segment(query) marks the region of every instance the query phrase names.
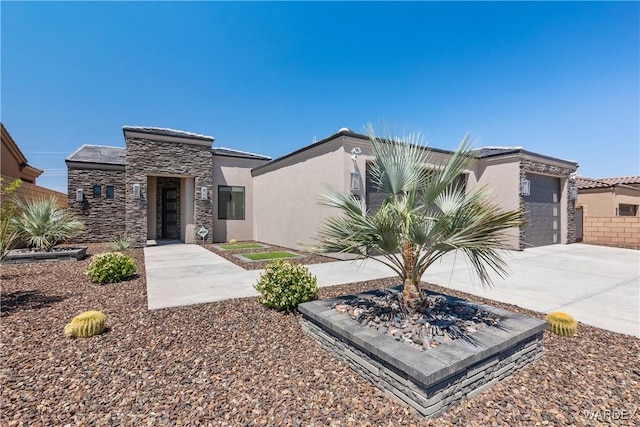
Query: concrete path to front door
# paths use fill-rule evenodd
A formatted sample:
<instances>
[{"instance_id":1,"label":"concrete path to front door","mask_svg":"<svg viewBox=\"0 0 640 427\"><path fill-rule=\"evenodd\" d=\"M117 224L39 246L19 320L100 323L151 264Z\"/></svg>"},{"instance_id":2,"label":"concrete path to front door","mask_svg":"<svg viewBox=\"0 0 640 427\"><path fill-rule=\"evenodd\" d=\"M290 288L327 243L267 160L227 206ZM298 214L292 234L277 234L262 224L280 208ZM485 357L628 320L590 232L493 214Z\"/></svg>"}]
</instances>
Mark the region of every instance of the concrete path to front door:
<instances>
[{"instance_id":1,"label":"concrete path to front door","mask_svg":"<svg viewBox=\"0 0 640 427\"><path fill-rule=\"evenodd\" d=\"M478 280L471 273L470 267L462 255L449 254L429 268L423 277L424 281L540 312L565 311L581 322L613 331L640 337L640 251L578 244L531 248L521 252L508 252L511 273L505 280L495 276L493 288L483 289ZM253 288L262 270L247 271L197 245L177 244L144 248L149 310L210 302L258 295ZM376 261L357 262L337 261L331 263L308 265L309 270L318 277L318 286L328 286L393 276L394 272Z\"/></svg>"},{"instance_id":2,"label":"concrete path to front door","mask_svg":"<svg viewBox=\"0 0 640 427\"><path fill-rule=\"evenodd\" d=\"M144 248L148 304L148 309L155 309L212 302L234 298L248 297L258 295L253 287L263 270L246 270L197 245L181 244L150 246ZM306 266L318 278L318 286L322 287L393 276L394 274L389 268L375 261L368 261L364 263L354 263L343 261Z\"/></svg>"}]
</instances>

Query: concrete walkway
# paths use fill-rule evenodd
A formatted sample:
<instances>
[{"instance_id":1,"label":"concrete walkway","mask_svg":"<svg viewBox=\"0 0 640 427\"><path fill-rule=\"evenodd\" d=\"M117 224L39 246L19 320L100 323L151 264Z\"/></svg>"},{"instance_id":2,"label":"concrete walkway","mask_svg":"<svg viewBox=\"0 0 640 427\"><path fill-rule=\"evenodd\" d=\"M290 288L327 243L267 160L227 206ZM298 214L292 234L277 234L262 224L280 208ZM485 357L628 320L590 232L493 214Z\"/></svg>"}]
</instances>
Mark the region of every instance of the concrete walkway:
<instances>
[{"instance_id":1,"label":"concrete walkway","mask_svg":"<svg viewBox=\"0 0 640 427\"><path fill-rule=\"evenodd\" d=\"M253 287L263 270L246 270L197 245L175 244L176 245L149 246L144 249L148 303L148 309L155 309L196 304L258 295ZM363 263L338 261L334 262L306 266L317 278L319 287L336 285L393 276L394 274L389 268L375 261L367 261Z\"/></svg>"},{"instance_id":2,"label":"concrete walkway","mask_svg":"<svg viewBox=\"0 0 640 427\"><path fill-rule=\"evenodd\" d=\"M504 279L495 276L493 289L483 289L477 279L471 274L469 266L462 255L450 254L429 268L423 277L424 281L541 312L566 311L581 322L610 330L640 337L640 251L578 244L531 248L521 252L508 252L511 275ZM152 309L195 304L258 295L253 288L262 270L245 270L197 245L177 244L144 248L147 277L148 307ZM328 286L393 276L394 272L376 261L357 262L337 261L331 263L308 265L309 270L318 278L318 286Z\"/></svg>"}]
</instances>

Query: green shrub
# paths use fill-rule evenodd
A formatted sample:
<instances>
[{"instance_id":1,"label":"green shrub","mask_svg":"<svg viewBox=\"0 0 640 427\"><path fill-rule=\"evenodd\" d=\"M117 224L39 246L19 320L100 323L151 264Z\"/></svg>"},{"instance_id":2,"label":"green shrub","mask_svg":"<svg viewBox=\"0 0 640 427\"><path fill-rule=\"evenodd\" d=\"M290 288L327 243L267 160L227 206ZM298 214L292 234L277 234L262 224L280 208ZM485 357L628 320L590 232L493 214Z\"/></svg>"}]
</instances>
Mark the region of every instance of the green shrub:
<instances>
[{"instance_id":1,"label":"green shrub","mask_svg":"<svg viewBox=\"0 0 640 427\"><path fill-rule=\"evenodd\" d=\"M69 211L58 206L56 198L50 198L22 201L18 200L14 203L19 211L19 215L12 219L11 224L18 234L19 238L23 239L29 246L41 250L49 251L54 246L85 230L84 224L73 215Z\"/></svg>"},{"instance_id":2,"label":"green shrub","mask_svg":"<svg viewBox=\"0 0 640 427\"><path fill-rule=\"evenodd\" d=\"M264 273L262 273L254 288L260 293L259 302L269 308L273 308L279 310L290 310L296 308L298 304L315 299L318 293L317 281L316 277L312 275L306 267L294 264L288 261L279 259L271 262L267 265Z\"/></svg>"},{"instance_id":3,"label":"green shrub","mask_svg":"<svg viewBox=\"0 0 640 427\"><path fill-rule=\"evenodd\" d=\"M93 281L101 284L108 283L113 283L121 281L129 277L134 274L135 270L134 260L130 257L119 252L106 252L94 256L91 261L86 271L87 276Z\"/></svg>"},{"instance_id":4,"label":"green shrub","mask_svg":"<svg viewBox=\"0 0 640 427\"><path fill-rule=\"evenodd\" d=\"M18 212L14 202L15 200L15 194L22 182L20 179L16 179L7 185L3 184L3 177L0 177L0 261L10 251L18 239L18 233L15 229L12 223L13 219L17 216Z\"/></svg>"},{"instance_id":5,"label":"green shrub","mask_svg":"<svg viewBox=\"0 0 640 427\"><path fill-rule=\"evenodd\" d=\"M113 238L110 242L108 247L112 251L117 252L121 252L125 251L129 249L133 246L134 240L133 238L129 237L125 234L120 234Z\"/></svg>"}]
</instances>

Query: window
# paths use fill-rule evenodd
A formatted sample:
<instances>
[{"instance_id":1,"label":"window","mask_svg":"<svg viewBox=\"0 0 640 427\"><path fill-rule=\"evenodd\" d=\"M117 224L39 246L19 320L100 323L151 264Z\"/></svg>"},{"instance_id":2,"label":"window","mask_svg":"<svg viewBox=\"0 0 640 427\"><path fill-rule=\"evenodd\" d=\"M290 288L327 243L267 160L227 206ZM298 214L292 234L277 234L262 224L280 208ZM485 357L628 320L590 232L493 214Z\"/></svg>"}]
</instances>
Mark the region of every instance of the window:
<instances>
[{"instance_id":1,"label":"window","mask_svg":"<svg viewBox=\"0 0 640 427\"><path fill-rule=\"evenodd\" d=\"M101 197L101 186L99 185L94 185L93 188L93 196L94 198L98 198Z\"/></svg>"},{"instance_id":2,"label":"window","mask_svg":"<svg viewBox=\"0 0 640 427\"><path fill-rule=\"evenodd\" d=\"M624 204L619 204L618 215L621 216L637 216L638 209L638 205Z\"/></svg>"},{"instance_id":3,"label":"window","mask_svg":"<svg viewBox=\"0 0 640 427\"><path fill-rule=\"evenodd\" d=\"M114 187L112 186L106 186L106 198L109 199L113 199L114 197Z\"/></svg>"},{"instance_id":4,"label":"window","mask_svg":"<svg viewBox=\"0 0 640 427\"><path fill-rule=\"evenodd\" d=\"M240 186L218 186L218 219L237 220L245 220L245 188Z\"/></svg>"}]
</instances>

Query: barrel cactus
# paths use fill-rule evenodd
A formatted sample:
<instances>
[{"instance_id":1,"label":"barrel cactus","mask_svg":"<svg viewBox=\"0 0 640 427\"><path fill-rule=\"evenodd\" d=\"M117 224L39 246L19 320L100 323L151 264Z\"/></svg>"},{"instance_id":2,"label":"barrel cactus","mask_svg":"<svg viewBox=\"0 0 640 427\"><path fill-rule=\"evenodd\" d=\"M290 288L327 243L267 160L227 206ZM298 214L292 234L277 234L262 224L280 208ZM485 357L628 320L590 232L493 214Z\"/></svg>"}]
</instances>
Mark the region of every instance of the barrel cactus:
<instances>
[{"instance_id":1,"label":"barrel cactus","mask_svg":"<svg viewBox=\"0 0 640 427\"><path fill-rule=\"evenodd\" d=\"M577 328L577 321L572 317L568 314L563 312L553 312L546 315L546 320L548 323L548 329L552 332L559 335L564 336L572 336L576 334Z\"/></svg>"},{"instance_id":2,"label":"barrel cactus","mask_svg":"<svg viewBox=\"0 0 640 427\"><path fill-rule=\"evenodd\" d=\"M102 312L92 310L81 313L73 318L70 323L65 326L64 331L65 336L70 337L80 337L85 338L102 333L105 328L105 323L106 317Z\"/></svg>"}]
</instances>

